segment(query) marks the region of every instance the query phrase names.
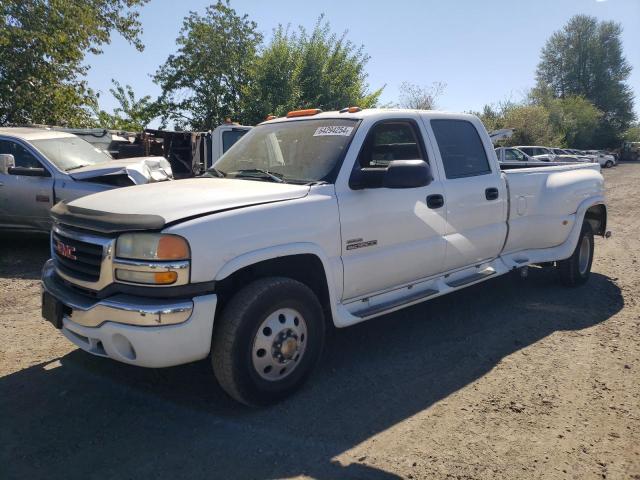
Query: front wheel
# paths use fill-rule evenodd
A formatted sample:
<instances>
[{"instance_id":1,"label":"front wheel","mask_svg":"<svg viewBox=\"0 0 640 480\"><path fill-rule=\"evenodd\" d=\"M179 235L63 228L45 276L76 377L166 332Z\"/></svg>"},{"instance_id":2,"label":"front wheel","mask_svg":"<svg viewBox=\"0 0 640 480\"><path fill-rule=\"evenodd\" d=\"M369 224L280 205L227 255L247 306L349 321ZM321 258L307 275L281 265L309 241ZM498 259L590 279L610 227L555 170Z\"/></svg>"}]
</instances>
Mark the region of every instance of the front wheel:
<instances>
[{"instance_id":1,"label":"front wheel","mask_svg":"<svg viewBox=\"0 0 640 480\"><path fill-rule=\"evenodd\" d=\"M557 266L562 283L568 286L577 286L586 283L589 277L593 260L594 252L594 237L589 223L585 222L582 227L576 248L573 253L568 259L557 262Z\"/></svg>"},{"instance_id":2,"label":"front wheel","mask_svg":"<svg viewBox=\"0 0 640 480\"><path fill-rule=\"evenodd\" d=\"M308 377L319 360L324 342L325 328L323 313L320 303L312 290L304 284L289 278L271 277L254 281L242 289L229 301L215 327L212 343L212 362L215 375L223 389L232 397L240 402L250 406L265 405L277 402L297 390Z\"/></svg>"},{"instance_id":3,"label":"front wheel","mask_svg":"<svg viewBox=\"0 0 640 480\"><path fill-rule=\"evenodd\" d=\"M613 166L613 162L611 161L607 161L605 164L605 168L611 168Z\"/></svg>"}]
</instances>

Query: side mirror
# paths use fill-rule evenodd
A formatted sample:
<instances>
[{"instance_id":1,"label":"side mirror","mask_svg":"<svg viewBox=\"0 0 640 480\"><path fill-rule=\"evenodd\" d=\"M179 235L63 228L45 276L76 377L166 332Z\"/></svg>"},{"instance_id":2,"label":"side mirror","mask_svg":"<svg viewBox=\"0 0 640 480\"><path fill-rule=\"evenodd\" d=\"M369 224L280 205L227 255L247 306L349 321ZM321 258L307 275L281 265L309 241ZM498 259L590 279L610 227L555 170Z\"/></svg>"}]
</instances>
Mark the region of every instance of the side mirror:
<instances>
[{"instance_id":1,"label":"side mirror","mask_svg":"<svg viewBox=\"0 0 640 480\"><path fill-rule=\"evenodd\" d=\"M47 170L41 167L37 168L17 167L12 167L8 169L8 173L14 175L28 176L35 177L47 177L51 176Z\"/></svg>"},{"instance_id":2,"label":"side mirror","mask_svg":"<svg viewBox=\"0 0 640 480\"><path fill-rule=\"evenodd\" d=\"M390 162L385 169L377 168L365 168L353 171L348 185L355 190L373 188L414 188L426 186L432 182L433 178L431 170L428 164L422 160L395 160Z\"/></svg>"},{"instance_id":3,"label":"side mirror","mask_svg":"<svg viewBox=\"0 0 640 480\"><path fill-rule=\"evenodd\" d=\"M384 179L383 184L384 188L415 188L429 185L433 180L433 176L429 165L422 160L397 160L389 163Z\"/></svg>"},{"instance_id":4,"label":"side mirror","mask_svg":"<svg viewBox=\"0 0 640 480\"><path fill-rule=\"evenodd\" d=\"M13 154L0 154L0 174L9 174L10 169L15 167L15 160Z\"/></svg>"}]
</instances>

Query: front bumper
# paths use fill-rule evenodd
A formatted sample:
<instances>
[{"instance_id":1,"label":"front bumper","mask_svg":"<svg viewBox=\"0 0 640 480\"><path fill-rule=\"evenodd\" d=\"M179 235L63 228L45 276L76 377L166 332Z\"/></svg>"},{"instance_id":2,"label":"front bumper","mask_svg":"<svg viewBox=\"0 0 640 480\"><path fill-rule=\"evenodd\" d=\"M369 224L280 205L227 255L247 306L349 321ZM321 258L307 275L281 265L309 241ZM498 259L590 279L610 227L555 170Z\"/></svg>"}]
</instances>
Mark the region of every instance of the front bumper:
<instances>
[{"instance_id":1,"label":"front bumper","mask_svg":"<svg viewBox=\"0 0 640 480\"><path fill-rule=\"evenodd\" d=\"M73 343L87 352L126 363L151 368L167 367L187 363L205 358L209 354L217 297L214 293L186 299L169 300L120 294L101 300L83 294L65 284L57 275L52 260L45 264L42 274L42 288L65 305L62 332Z\"/></svg>"}]
</instances>

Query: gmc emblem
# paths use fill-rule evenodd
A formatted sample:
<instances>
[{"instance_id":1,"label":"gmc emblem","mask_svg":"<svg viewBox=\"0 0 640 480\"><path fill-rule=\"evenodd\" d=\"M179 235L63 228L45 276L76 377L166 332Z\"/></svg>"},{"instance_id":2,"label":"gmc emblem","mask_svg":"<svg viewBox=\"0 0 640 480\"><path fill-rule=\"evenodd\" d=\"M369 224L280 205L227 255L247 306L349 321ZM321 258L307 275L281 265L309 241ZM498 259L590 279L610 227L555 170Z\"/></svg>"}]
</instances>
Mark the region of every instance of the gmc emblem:
<instances>
[{"instance_id":1,"label":"gmc emblem","mask_svg":"<svg viewBox=\"0 0 640 480\"><path fill-rule=\"evenodd\" d=\"M75 255L75 247L70 246L63 243L56 239L56 250L59 255L72 260L77 260L77 257Z\"/></svg>"}]
</instances>

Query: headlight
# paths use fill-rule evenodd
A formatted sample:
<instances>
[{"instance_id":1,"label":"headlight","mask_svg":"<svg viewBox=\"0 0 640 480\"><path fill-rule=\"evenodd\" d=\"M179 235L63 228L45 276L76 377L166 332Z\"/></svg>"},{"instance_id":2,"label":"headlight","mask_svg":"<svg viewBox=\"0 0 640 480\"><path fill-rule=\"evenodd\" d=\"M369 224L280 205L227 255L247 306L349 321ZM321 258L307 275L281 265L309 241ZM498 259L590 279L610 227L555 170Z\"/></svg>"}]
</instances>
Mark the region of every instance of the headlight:
<instances>
[{"instance_id":1,"label":"headlight","mask_svg":"<svg viewBox=\"0 0 640 480\"><path fill-rule=\"evenodd\" d=\"M116 257L130 259L155 260L185 260L190 258L190 251L188 243L185 239L177 235L163 234L139 233L127 233L122 235L117 239L116 246Z\"/></svg>"},{"instance_id":2,"label":"headlight","mask_svg":"<svg viewBox=\"0 0 640 480\"><path fill-rule=\"evenodd\" d=\"M190 249L187 240L177 235L149 233L127 233L121 235L116 242L116 253L113 262L115 280L124 283L163 286L161 285L185 285L189 283L190 273Z\"/></svg>"}]
</instances>

